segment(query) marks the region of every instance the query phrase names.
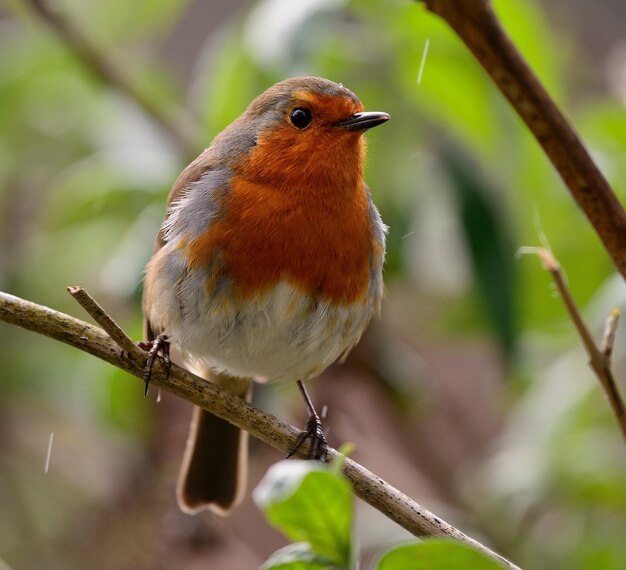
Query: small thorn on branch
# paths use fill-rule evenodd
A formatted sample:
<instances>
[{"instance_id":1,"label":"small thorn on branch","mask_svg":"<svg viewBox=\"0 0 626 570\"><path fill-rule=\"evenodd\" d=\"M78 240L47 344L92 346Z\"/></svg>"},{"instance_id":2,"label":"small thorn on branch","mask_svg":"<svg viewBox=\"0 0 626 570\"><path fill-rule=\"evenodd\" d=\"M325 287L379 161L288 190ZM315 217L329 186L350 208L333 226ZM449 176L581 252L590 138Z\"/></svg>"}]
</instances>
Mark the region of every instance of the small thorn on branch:
<instances>
[{"instance_id":1,"label":"small thorn on branch","mask_svg":"<svg viewBox=\"0 0 626 570\"><path fill-rule=\"evenodd\" d=\"M608 361L611 359L616 333L620 315L620 312L618 308L613 308L606 320L601 347L601 351Z\"/></svg>"},{"instance_id":2,"label":"small thorn on branch","mask_svg":"<svg viewBox=\"0 0 626 570\"><path fill-rule=\"evenodd\" d=\"M559 271L560 267L558 262L555 258L550 250L545 247L523 246L517 250L517 257L521 257L523 255L533 254L538 256L545 270L550 271L550 272Z\"/></svg>"}]
</instances>

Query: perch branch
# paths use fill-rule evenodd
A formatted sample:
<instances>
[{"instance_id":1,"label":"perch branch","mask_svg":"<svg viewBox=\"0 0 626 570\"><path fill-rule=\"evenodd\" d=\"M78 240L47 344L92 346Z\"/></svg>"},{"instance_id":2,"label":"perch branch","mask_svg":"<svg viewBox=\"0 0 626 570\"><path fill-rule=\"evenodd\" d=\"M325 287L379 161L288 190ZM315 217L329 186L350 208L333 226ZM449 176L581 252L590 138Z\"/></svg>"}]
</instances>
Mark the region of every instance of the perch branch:
<instances>
[{"instance_id":1,"label":"perch branch","mask_svg":"<svg viewBox=\"0 0 626 570\"><path fill-rule=\"evenodd\" d=\"M279 451L287 453L300 434L297 429L272 415L260 410L216 385L173 364L168 378L159 358L154 367L151 381L156 385L230 422ZM5 293L0 292L0 321L4 321L52 338L84 351L136 376L142 378L146 354L133 344L132 350L122 349L117 341L113 341L104 330L70 316ZM351 482L357 495L392 520L416 536L444 537L456 540L471 546L509 569L519 569L515 565L438 517L351 459L345 459L344 472ZM91 303L86 301L92 315L99 314L98 321L103 322L113 322L109 316L103 317L99 312L101 308L94 310ZM296 456L306 457L307 448L297 451ZM337 458L337 451L330 449L329 460ZM72 288L73 296L81 288Z\"/></svg>"},{"instance_id":2,"label":"perch branch","mask_svg":"<svg viewBox=\"0 0 626 570\"><path fill-rule=\"evenodd\" d=\"M523 248L521 253L535 253L540 259L544 268L549 271L571 319L575 326L589 356L589 364L597 377L615 415L623 437L626 442L626 411L624 402L619 392L611 367L611 355L613 343L618 321L619 311L614 308L607 319L601 349L597 346L578 309L561 270L560 265L549 250L542 248Z\"/></svg>"},{"instance_id":3,"label":"perch branch","mask_svg":"<svg viewBox=\"0 0 626 570\"><path fill-rule=\"evenodd\" d=\"M170 137L174 139L187 156L195 156L197 152L195 130L188 116L179 109L171 108L165 109L143 91L119 63L115 61L94 43L74 21L47 4L47 0L23 0L55 34L85 68L99 81L116 89L141 108Z\"/></svg>"},{"instance_id":4,"label":"perch branch","mask_svg":"<svg viewBox=\"0 0 626 570\"><path fill-rule=\"evenodd\" d=\"M591 158L579 137L555 104L506 34L493 11L488 0L421 0L429 10L437 14L448 23L471 51L529 128L555 167L578 205L588 218L622 276L626 279L626 213L606 180Z\"/></svg>"}]
</instances>

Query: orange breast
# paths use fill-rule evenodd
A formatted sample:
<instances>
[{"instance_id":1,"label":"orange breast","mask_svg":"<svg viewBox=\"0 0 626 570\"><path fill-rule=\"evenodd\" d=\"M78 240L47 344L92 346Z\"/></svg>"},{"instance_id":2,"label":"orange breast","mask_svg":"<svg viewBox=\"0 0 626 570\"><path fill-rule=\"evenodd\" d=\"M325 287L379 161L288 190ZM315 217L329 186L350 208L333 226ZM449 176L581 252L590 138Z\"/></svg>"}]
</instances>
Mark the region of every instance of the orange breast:
<instances>
[{"instance_id":1,"label":"orange breast","mask_svg":"<svg viewBox=\"0 0 626 570\"><path fill-rule=\"evenodd\" d=\"M372 241L366 192L361 179L355 188L275 188L236 177L231 180L231 190L224 200L224 218L212 222L206 233L185 247L190 268L209 265L218 251L222 267L233 288L233 293L246 297L266 291L284 279L303 292L343 305L364 300L368 289Z\"/></svg>"}]
</instances>

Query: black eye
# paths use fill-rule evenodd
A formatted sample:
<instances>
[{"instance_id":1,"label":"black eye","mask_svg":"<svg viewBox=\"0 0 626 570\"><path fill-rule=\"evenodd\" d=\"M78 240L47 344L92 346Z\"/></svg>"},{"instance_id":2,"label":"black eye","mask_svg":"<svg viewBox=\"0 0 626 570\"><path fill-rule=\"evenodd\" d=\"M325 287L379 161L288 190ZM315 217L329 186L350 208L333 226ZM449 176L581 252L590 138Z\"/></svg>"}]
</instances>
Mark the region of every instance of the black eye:
<instances>
[{"instance_id":1,"label":"black eye","mask_svg":"<svg viewBox=\"0 0 626 570\"><path fill-rule=\"evenodd\" d=\"M299 107L292 110L289 116L292 123L295 127L299 129L303 129L307 127L310 123L312 119L311 112L305 108Z\"/></svg>"}]
</instances>

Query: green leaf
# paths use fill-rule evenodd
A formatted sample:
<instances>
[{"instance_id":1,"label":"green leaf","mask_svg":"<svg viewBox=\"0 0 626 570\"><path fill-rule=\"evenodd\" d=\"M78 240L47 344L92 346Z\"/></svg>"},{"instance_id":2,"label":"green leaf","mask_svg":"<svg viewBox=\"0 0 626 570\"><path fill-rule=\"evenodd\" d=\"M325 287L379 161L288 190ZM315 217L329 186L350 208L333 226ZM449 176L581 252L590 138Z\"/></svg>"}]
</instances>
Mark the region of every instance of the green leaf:
<instances>
[{"instance_id":1,"label":"green leaf","mask_svg":"<svg viewBox=\"0 0 626 570\"><path fill-rule=\"evenodd\" d=\"M315 553L327 559L340 568L350 568L352 559L351 532L353 509L353 497L351 488L345 477L332 471L326 465L309 461L299 461L289 460L273 465L254 492L254 498L257 504L265 513L269 521L293 541L306 541Z\"/></svg>"},{"instance_id":2,"label":"green leaf","mask_svg":"<svg viewBox=\"0 0 626 570\"><path fill-rule=\"evenodd\" d=\"M293 543L275 552L271 556L262 566L260 570L323 570L332 567L332 562L316 554L307 543Z\"/></svg>"},{"instance_id":3,"label":"green leaf","mask_svg":"<svg viewBox=\"0 0 626 570\"><path fill-rule=\"evenodd\" d=\"M470 547L456 542L437 539L432 539L421 542L402 545L391 550L384 554L376 566L376 570L501 570L503 566Z\"/></svg>"}]
</instances>

